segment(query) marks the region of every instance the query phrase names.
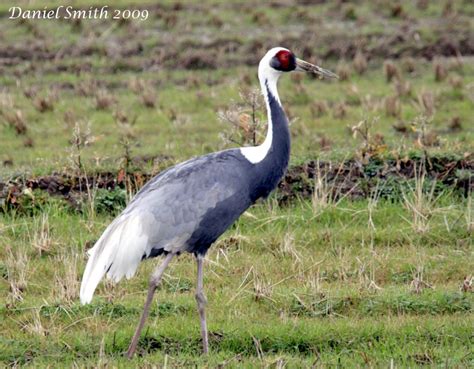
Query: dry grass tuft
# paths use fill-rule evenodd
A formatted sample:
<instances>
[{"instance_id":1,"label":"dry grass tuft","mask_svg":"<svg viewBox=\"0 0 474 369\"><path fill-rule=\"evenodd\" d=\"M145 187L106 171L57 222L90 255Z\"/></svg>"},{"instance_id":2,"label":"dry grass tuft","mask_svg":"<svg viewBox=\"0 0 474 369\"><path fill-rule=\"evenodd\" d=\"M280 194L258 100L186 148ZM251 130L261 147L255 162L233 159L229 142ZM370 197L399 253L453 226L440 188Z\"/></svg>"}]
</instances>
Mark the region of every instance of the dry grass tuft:
<instances>
[{"instance_id":1,"label":"dry grass tuft","mask_svg":"<svg viewBox=\"0 0 474 369\"><path fill-rule=\"evenodd\" d=\"M7 124L14 129L17 135L24 135L27 133L28 129L24 116L21 110L17 109L13 111L6 111L0 110L0 115Z\"/></svg>"},{"instance_id":2,"label":"dry grass tuft","mask_svg":"<svg viewBox=\"0 0 474 369\"><path fill-rule=\"evenodd\" d=\"M342 81L348 80L350 78L351 72L350 66L346 63L344 62L340 62L337 67L336 70L336 74L340 77L338 78Z\"/></svg>"},{"instance_id":3,"label":"dry grass tuft","mask_svg":"<svg viewBox=\"0 0 474 369\"><path fill-rule=\"evenodd\" d=\"M80 82L76 87L77 94L81 96L88 97L94 97L99 87L99 83L95 80L91 79L85 79Z\"/></svg>"},{"instance_id":4,"label":"dry grass tuft","mask_svg":"<svg viewBox=\"0 0 474 369\"><path fill-rule=\"evenodd\" d=\"M140 99L143 105L148 108L155 108L157 99L156 92L152 86L148 86L141 92L140 97Z\"/></svg>"},{"instance_id":5,"label":"dry grass tuft","mask_svg":"<svg viewBox=\"0 0 474 369\"><path fill-rule=\"evenodd\" d=\"M418 295L422 293L425 289L430 288L428 289L433 289L433 286L424 280L423 275L423 268L418 268L416 272L413 277L413 279L410 283L410 288L411 292L416 294Z\"/></svg>"},{"instance_id":6,"label":"dry grass tuft","mask_svg":"<svg viewBox=\"0 0 474 369\"><path fill-rule=\"evenodd\" d=\"M66 303L72 303L78 299L80 285L79 276L77 272L78 254L72 255L61 254L54 258L54 263L61 266L62 272L57 269L54 275L54 287L52 290L52 297Z\"/></svg>"},{"instance_id":7,"label":"dry grass tuft","mask_svg":"<svg viewBox=\"0 0 474 369\"><path fill-rule=\"evenodd\" d=\"M65 125L66 128L69 129L73 128L76 123L78 120L78 118L76 114L71 110L69 109L65 111L63 117L63 121Z\"/></svg>"},{"instance_id":8,"label":"dry grass tuft","mask_svg":"<svg viewBox=\"0 0 474 369\"><path fill-rule=\"evenodd\" d=\"M29 87L25 88L23 92L25 97L31 100L33 100L36 96L38 92L38 88L33 86L31 87Z\"/></svg>"},{"instance_id":9,"label":"dry grass tuft","mask_svg":"<svg viewBox=\"0 0 474 369\"><path fill-rule=\"evenodd\" d=\"M433 116L435 112L435 99L434 94L430 91L424 91L418 94L418 103L422 110L423 110L423 114L429 118Z\"/></svg>"},{"instance_id":10,"label":"dry grass tuft","mask_svg":"<svg viewBox=\"0 0 474 369\"><path fill-rule=\"evenodd\" d=\"M33 100L33 104L36 110L42 113L49 111L53 111L54 109L54 99L51 95L47 94L49 95L43 96L36 95L36 96Z\"/></svg>"},{"instance_id":11,"label":"dry grass tuft","mask_svg":"<svg viewBox=\"0 0 474 369\"><path fill-rule=\"evenodd\" d=\"M402 59L402 67L403 71L408 72L406 73L411 73L415 72L416 68L416 62L414 58L410 57L407 57Z\"/></svg>"},{"instance_id":12,"label":"dry grass tuft","mask_svg":"<svg viewBox=\"0 0 474 369\"><path fill-rule=\"evenodd\" d=\"M433 147L438 146L440 145L440 141L438 133L432 130L426 131L423 136L419 136L419 138L418 142L421 142L420 147Z\"/></svg>"},{"instance_id":13,"label":"dry grass tuft","mask_svg":"<svg viewBox=\"0 0 474 369\"><path fill-rule=\"evenodd\" d=\"M451 85L453 89L457 90L461 90L463 87L463 79L460 75L454 74L455 75L451 75L448 80L449 84Z\"/></svg>"},{"instance_id":14,"label":"dry grass tuft","mask_svg":"<svg viewBox=\"0 0 474 369\"><path fill-rule=\"evenodd\" d=\"M293 233L289 231L287 231L284 236L279 248L280 254L284 257L282 258L289 257L292 259L296 262L301 262L302 258L296 247L295 238Z\"/></svg>"},{"instance_id":15,"label":"dry grass tuft","mask_svg":"<svg viewBox=\"0 0 474 369\"><path fill-rule=\"evenodd\" d=\"M319 100L312 102L310 106L310 111L313 118L318 118L327 114L329 109L328 103L324 100Z\"/></svg>"},{"instance_id":16,"label":"dry grass tuft","mask_svg":"<svg viewBox=\"0 0 474 369\"><path fill-rule=\"evenodd\" d=\"M113 114L114 119L120 131L122 137L131 138L135 138L136 136L134 129L135 124L139 116L134 116L133 118L129 118L129 117L125 111L120 109L116 109Z\"/></svg>"},{"instance_id":17,"label":"dry grass tuft","mask_svg":"<svg viewBox=\"0 0 474 369\"><path fill-rule=\"evenodd\" d=\"M34 140L30 137L26 137L24 141L23 142L23 146L26 148L30 148L34 147Z\"/></svg>"},{"instance_id":18,"label":"dry grass tuft","mask_svg":"<svg viewBox=\"0 0 474 369\"><path fill-rule=\"evenodd\" d=\"M459 132L463 130L463 129L460 116L455 116L453 117L452 117L448 124L448 130L451 132Z\"/></svg>"},{"instance_id":19,"label":"dry grass tuft","mask_svg":"<svg viewBox=\"0 0 474 369\"><path fill-rule=\"evenodd\" d=\"M41 319L40 313L40 309L34 307L31 311L31 316L28 320L20 322L21 329L29 334L37 335L43 337L47 336L49 332L47 330L44 326Z\"/></svg>"},{"instance_id":20,"label":"dry grass tuft","mask_svg":"<svg viewBox=\"0 0 474 369\"><path fill-rule=\"evenodd\" d=\"M134 94L139 95L141 94L144 89L145 91L146 86L146 82L142 79L136 77L132 77L128 82L128 87Z\"/></svg>"},{"instance_id":21,"label":"dry grass tuft","mask_svg":"<svg viewBox=\"0 0 474 369\"><path fill-rule=\"evenodd\" d=\"M318 143L321 150L324 151L329 151L334 143L330 138L323 134L322 133L319 137Z\"/></svg>"},{"instance_id":22,"label":"dry grass tuft","mask_svg":"<svg viewBox=\"0 0 474 369\"><path fill-rule=\"evenodd\" d=\"M412 95L412 89L411 84L407 79L406 81L402 79L398 79L394 82L394 86L396 94L400 97L411 97Z\"/></svg>"},{"instance_id":23,"label":"dry grass tuft","mask_svg":"<svg viewBox=\"0 0 474 369\"><path fill-rule=\"evenodd\" d=\"M116 98L109 92L105 89L99 89L95 95L95 106L97 110L106 110L108 109L117 102Z\"/></svg>"},{"instance_id":24,"label":"dry grass tuft","mask_svg":"<svg viewBox=\"0 0 474 369\"><path fill-rule=\"evenodd\" d=\"M427 191L425 187L426 179L426 172L424 164L417 168L415 164L414 171L414 185L410 186L408 190L402 190L403 203L404 207L408 210L411 216L411 220L405 219L411 225L413 230L418 233L424 234L429 231L430 227L429 226L430 221L435 211L435 205L439 197L436 197L434 193L436 186L436 181L433 181L430 191Z\"/></svg>"},{"instance_id":25,"label":"dry grass tuft","mask_svg":"<svg viewBox=\"0 0 474 369\"><path fill-rule=\"evenodd\" d=\"M400 72L397 66L390 60L385 60L383 66L384 73L387 82L390 82L395 79L400 81L401 76Z\"/></svg>"},{"instance_id":26,"label":"dry grass tuft","mask_svg":"<svg viewBox=\"0 0 474 369\"><path fill-rule=\"evenodd\" d=\"M441 82L445 80L448 74L447 70L443 62L439 60L435 60L433 63L433 67L435 79L436 82Z\"/></svg>"},{"instance_id":27,"label":"dry grass tuft","mask_svg":"<svg viewBox=\"0 0 474 369\"><path fill-rule=\"evenodd\" d=\"M6 110L10 110L14 108L14 101L12 95L8 93L0 91L0 111Z\"/></svg>"},{"instance_id":28,"label":"dry grass tuft","mask_svg":"<svg viewBox=\"0 0 474 369\"><path fill-rule=\"evenodd\" d=\"M390 13L391 17L396 18L402 18L406 16L406 13L403 7L400 3L394 3L396 4L392 4L390 8Z\"/></svg>"},{"instance_id":29,"label":"dry grass tuft","mask_svg":"<svg viewBox=\"0 0 474 369\"><path fill-rule=\"evenodd\" d=\"M359 50L355 55L353 61L353 67L357 73L361 75L364 74L367 69L368 65L367 59L365 55Z\"/></svg>"},{"instance_id":30,"label":"dry grass tuft","mask_svg":"<svg viewBox=\"0 0 474 369\"><path fill-rule=\"evenodd\" d=\"M26 289L28 284L27 279L27 273L29 261L28 255L24 249L19 249L14 252L9 245L6 249L7 253L6 263L7 279L9 286L9 302L12 303L23 300L23 293Z\"/></svg>"},{"instance_id":31,"label":"dry grass tuft","mask_svg":"<svg viewBox=\"0 0 474 369\"><path fill-rule=\"evenodd\" d=\"M464 279L460 289L463 292L470 292L472 293L473 291L474 277L472 276L466 276Z\"/></svg>"},{"instance_id":32,"label":"dry grass tuft","mask_svg":"<svg viewBox=\"0 0 474 369\"><path fill-rule=\"evenodd\" d=\"M52 247L54 243L51 236L51 232L49 222L49 217L47 213L43 213L39 218L35 219L34 226L34 232L33 237L31 241L32 246L38 253L40 257L44 254L50 252Z\"/></svg>"},{"instance_id":33,"label":"dry grass tuft","mask_svg":"<svg viewBox=\"0 0 474 369\"><path fill-rule=\"evenodd\" d=\"M259 273L254 269L253 269L252 273L254 297L257 302L263 299L268 299L274 302L271 297L273 290L273 285L267 281L265 277Z\"/></svg>"},{"instance_id":34,"label":"dry grass tuft","mask_svg":"<svg viewBox=\"0 0 474 369\"><path fill-rule=\"evenodd\" d=\"M387 96L384 101L386 115L388 116L392 116L398 118L402 117L401 116L401 110L402 112L400 100L398 96L394 95L395 96Z\"/></svg>"},{"instance_id":35,"label":"dry grass tuft","mask_svg":"<svg viewBox=\"0 0 474 369\"><path fill-rule=\"evenodd\" d=\"M333 108L333 117L337 119L342 119L346 117L347 115L348 110L347 105L343 102L339 102L341 103L336 103Z\"/></svg>"},{"instance_id":36,"label":"dry grass tuft","mask_svg":"<svg viewBox=\"0 0 474 369\"><path fill-rule=\"evenodd\" d=\"M322 170L319 160L317 160L313 191L311 199L312 210L315 216L319 215L326 209L332 207L336 207L345 197L349 195L352 189L343 195L341 192L341 188L337 186L337 180L342 170L341 166L334 178L328 178L332 167L330 163Z\"/></svg>"}]
</instances>

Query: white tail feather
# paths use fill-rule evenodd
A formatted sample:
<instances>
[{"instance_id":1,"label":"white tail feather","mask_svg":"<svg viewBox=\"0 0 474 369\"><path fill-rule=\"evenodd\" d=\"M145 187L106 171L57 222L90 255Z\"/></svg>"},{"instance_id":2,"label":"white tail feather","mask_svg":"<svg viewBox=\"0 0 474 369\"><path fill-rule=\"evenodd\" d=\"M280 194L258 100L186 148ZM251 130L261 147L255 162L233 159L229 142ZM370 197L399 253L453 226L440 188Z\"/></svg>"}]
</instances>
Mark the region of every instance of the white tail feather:
<instances>
[{"instance_id":1,"label":"white tail feather","mask_svg":"<svg viewBox=\"0 0 474 369\"><path fill-rule=\"evenodd\" d=\"M84 272L80 292L81 303L86 304L91 302L95 290L100 281L107 272L107 276L117 282L125 276L130 279L134 274L141 260L147 249L148 238L143 229L140 215L131 213L131 214L122 215L109 225L92 249L87 252L90 256Z\"/></svg>"}]
</instances>

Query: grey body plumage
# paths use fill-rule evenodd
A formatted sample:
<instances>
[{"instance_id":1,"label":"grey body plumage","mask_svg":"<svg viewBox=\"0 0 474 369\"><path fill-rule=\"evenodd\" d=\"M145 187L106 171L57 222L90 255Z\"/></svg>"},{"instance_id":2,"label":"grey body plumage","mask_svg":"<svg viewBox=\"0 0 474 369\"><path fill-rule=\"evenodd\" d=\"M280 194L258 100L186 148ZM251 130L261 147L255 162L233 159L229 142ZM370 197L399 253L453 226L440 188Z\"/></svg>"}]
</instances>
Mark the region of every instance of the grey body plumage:
<instances>
[{"instance_id":1,"label":"grey body plumage","mask_svg":"<svg viewBox=\"0 0 474 369\"><path fill-rule=\"evenodd\" d=\"M125 212L133 212L139 209L147 209L153 217L149 231L150 238L149 253L143 257L159 255L162 251L179 253L184 251L204 254L207 249L228 226L246 209L251 205L248 187L246 181L246 172L248 165L237 150L228 150L196 158L172 168L165 173L153 179L136 196ZM184 236L179 243L170 243L174 238Z\"/></svg>"},{"instance_id":2,"label":"grey body plumage","mask_svg":"<svg viewBox=\"0 0 474 369\"><path fill-rule=\"evenodd\" d=\"M149 181L137 194L124 212L124 214L136 211L146 211L154 217L149 221L150 228L146 231L150 238L146 253L143 258L153 257L169 251L179 253L185 251L195 253L204 254L211 245L242 213L258 199L269 195L285 172L289 158L290 137L287 127L287 118L281 108L270 93L270 103L275 105L272 114L274 136L278 137L266 158L260 163L252 164L241 154L239 149L232 149L214 153L192 159L169 169ZM170 241L180 237L180 243Z\"/></svg>"}]
</instances>

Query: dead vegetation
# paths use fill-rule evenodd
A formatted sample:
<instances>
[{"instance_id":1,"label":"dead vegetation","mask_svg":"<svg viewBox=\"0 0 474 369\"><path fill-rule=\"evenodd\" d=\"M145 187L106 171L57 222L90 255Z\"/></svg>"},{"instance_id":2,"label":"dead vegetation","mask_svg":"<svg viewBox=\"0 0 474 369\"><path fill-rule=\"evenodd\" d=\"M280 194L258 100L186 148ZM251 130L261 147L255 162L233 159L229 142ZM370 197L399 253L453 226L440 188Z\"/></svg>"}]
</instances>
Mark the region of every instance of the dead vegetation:
<instances>
[{"instance_id":1,"label":"dead vegetation","mask_svg":"<svg viewBox=\"0 0 474 369\"><path fill-rule=\"evenodd\" d=\"M311 103L310 108L311 114L313 118L318 118L327 114L329 110L329 106L327 102L324 100L318 100Z\"/></svg>"},{"instance_id":2,"label":"dead vegetation","mask_svg":"<svg viewBox=\"0 0 474 369\"><path fill-rule=\"evenodd\" d=\"M411 98L412 96L412 86L410 82L411 81L400 79L396 79L394 83L394 88L396 93L398 97L402 98L403 97Z\"/></svg>"},{"instance_id":3,"label":"dead vegetation","mask_svg":"<svg viewBox=\"0 0 474 369\"><path fill-rule=\"evenodd\" d=\"M429 118L433 116L435 112L435 97L432 91L423 91L418 94L418 101L419 109L421 110L422 114Z\"/></svg>"},{"instance_id":4,"label":"dead vegetation","mask_svg":"<svg viewBox=\"0 0 474 369\"><path fill-rule=\"evenodd\" d=\"M0 115L3 119L5 123L15 130L17 135L26 135L28 128L27 124L22 111L19 109L11 111L6 111L0 110Z\"/></svg>"},{"instance_id":5,"label":"dead vegetation","mask_svg":"<svg viewBox=\"0 0 474 369\"><path fill-rule=\"evenodd\" d=\"M386 60L383 65L384 72L386 79L387 82L392 82L392 80L397 79L395 80L400 80L401 76L400 72L398 68L393 61L389 60Z\"/></svg>"},{"instance_id":6,"label":"dead vegetation","mask_svg":"<svg viewBox=\"0 0 474 369\"><path fill-rule=\"evenodd\" d=\"M425 233L429 231L430 220L433 215L438 197L435 195L436 181L433 181L429 191L425 191L426 173L424 163L418 167L415 164L414 171L414 185L407 190L403 190L402 195L403 195L404 205L412 216L411 220L406 220L411 224L414 231L420 233ZM426 283L422 283L422 277L417 277L413 280L412 287L415 293L420 293L422 288L426 286Z\"/></svg>"},{"instance_id":7,"label":"dead vegetation","mask_svg":"<svg viewBox=\"0 0 474 369\"><path fill-rule=\"evenodd\" d=\"M35 108L38 112L42 113L55 110L54 109L54 102L57 98L51 94L47 94L43 95L37 94L33 99L33 104Z\"/></svg>"},{"instance_id":8,"label":"dead vegetation","mask_svg":"<svg viewBox=\"0 0 474 369\"><path fill-rule=\"evenodd\" d=\"M83 173L84 169L84 166L82 158L82 153L85 147L91 144L91 133L90 122L82 121L80 120L75 122L71 140L70 157L69 157L74 169L78 173Z\"/></svg>"},{"instance_id":9,"label":"dead vegetation","mask_svg":"<svg viewBox=\"0 0 474 369\"><path fill-rule=\"evenodd\" d=\"M359 49L355 55L353 61L353 67L356 72L361 75L365 73L367 69L368 65L367 59L363 52L362 53Z\"/></svg>"},{"instance_id":10,"label":"dead vegetation","mask_svg":"<svg viewBox=\"0 0 474 369\"><path fill-rule=\"evenodd\" d=\"M6 271L7 279L9 286L9 294L7 298L7 304L14 304L19 301L23 301L23 294L26 290L28 283L27 273L28 269L29 258L24 250L19 250L13 251L11 247L7 247Z\"/></svg>"},{"instance_id":11,"label":"dead vegetation","mask_svg":"<svg viewBox=\"0 0 474 369\"><path fill-rule=\"evenodd\" d=\"M344 103L346 102L338 102L340 103L336 103L333 107L333 117L337 119L344 119L347 115L347 110L348 112L347 105Z\"/></svg>"},{"instance_id":12,"label":"dead vegetation","mask_svg":"<svg viewBox=\"0 0 474 369\"><path fill-rule=\"evenodd\" d=\"M156 105L157 98L155 90L150 86L147 86L142 92L140 96L141 100L141 101L145 107L150 108L154 108Z\"/></svg>"},{"instance_id":13,"label":"dead vegetation","mask_svg":"<svg viewBox=\"0 0 474 369\"><path fill-rule=\"evenodd\" d=\"M394 95L395 96L387 96L385 99L385 111L387 116L391 116L393 117L400 118L402 110L400 100L398 96Z\"/></svg>"},{"instance_id":14,"label":"dead vegetation","mask_svg":"<svg viewBox=\"0 0 474 369\"><path fill-rule=\"evenodd\" d=\"M434 78L436 82L443 82L447 77L448 73L445 66L443 62L439 60L435 60L433 63L434 74Z\"/></svg>"},{"instance_id":15,"label":"dead vegetation","mask_svg":"<svg viewBox=\"0 0 474 369\"><path fill-rule=\"evenodd\" d=\"M107 110L117 103L117 100L108 90L104 89L99 89L95 94L94 98L95 100L95 106L97 110Z\"/></svg>"},{"instance_id":16,"label":"dead vegetation","mask_svg":"<svg viewBox=\"0 0 474 369\"><path fill-rule=\"evenodd\" d=\"M349 65L344 62L339 62L339 63L336 69L336 73L339 77L341 81L344 81L349 79L350 78L351 70L349 66Z\"/></svg>"},{"instance_id":17,"label":"dead vegetation","mask_svg":"<svg viewBox=\"0 0 474 369\"><path fill-rule=\"evenodd\" d=\"M256 89L240 92L241 103L233 103L230 108L219 112L218 116L221 121L229 124L234 128L229 134L225 134L222 136L225 142L231 142L243 145L251 145L255 147L264 133L264 125L262 121L263 111L263 99L259 90Z\"/></svg>"},{"instance_id":18,"label":"dead vegetation","mask_svg":"<svg viewBox=\"0 0 474 369\"><path fill-rule=\"evenodd\" d=\"M51 236L51 231L49 223L49 218L47 212L38 217L35 221L35 228L33 232L31 243L33 247L37 252L39 257L45 254L49 254L51 251L54 244L53 240Z\"/></svg>"}]
</instances>

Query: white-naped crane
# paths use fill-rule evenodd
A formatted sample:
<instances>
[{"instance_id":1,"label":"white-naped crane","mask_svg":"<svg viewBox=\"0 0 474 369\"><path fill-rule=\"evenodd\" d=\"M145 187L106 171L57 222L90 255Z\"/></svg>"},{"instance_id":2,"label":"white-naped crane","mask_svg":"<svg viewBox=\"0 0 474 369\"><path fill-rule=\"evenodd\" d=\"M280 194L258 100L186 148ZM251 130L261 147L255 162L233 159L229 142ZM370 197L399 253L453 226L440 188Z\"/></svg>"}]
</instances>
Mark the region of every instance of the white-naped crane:
<instances>
[{"instance_id":1,"label":"white-naped crane","mask_svg":"<svg viewBox=\"0 0 474 369\"><path fill-rule=\"evenodd\" d=\"M196 296L201 329L203 352L208 353L208 336L205 311L206 299L203 292L203 259L208 249L217 239L242 213L259 199L267 197L285 173L289 161L290 149L290 136L287 118L281 104L277 89L278 78L285 72L304 71L331 78L337 77L334 73L299 59L288 48L276 47L268 51L259 63L258 75L268 114L268 130L264 142L258 146L236 148L213 153L192 159L174 166L158 174L143 187L123 211L106 229L93 248L88 251L90 256L84 272L80 292L81 303L86 304L91 302L95 289L104 275L117 282L124 277L132 278L141 260L164 255L164 260L153 272L150 279L148 293L141 318L127 352L129 359L133 356L143 327L148 315L155 291L166 268L174 256L184 252L193 253L197 260L197 281Z\"/></svg>"}]
</instances>

